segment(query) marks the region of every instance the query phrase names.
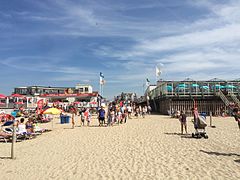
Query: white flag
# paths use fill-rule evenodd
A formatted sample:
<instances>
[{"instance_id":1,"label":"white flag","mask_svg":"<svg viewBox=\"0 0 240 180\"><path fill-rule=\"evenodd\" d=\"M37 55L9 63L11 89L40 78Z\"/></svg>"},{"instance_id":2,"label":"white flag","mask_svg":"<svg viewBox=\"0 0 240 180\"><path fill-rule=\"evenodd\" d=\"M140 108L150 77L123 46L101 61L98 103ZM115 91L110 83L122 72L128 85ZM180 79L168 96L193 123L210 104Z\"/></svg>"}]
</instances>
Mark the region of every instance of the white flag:
<instances>
[{"instance_id":1,"label":"white flag","mask_svg":"<svg viewBox=\"0 0 240 180\"><path fill-rule=\"evenodd\" d=\"M160 76L162 72L159 66L158 68L156 65L156 76L159 77Z\"/></svg>"}]
</instances>

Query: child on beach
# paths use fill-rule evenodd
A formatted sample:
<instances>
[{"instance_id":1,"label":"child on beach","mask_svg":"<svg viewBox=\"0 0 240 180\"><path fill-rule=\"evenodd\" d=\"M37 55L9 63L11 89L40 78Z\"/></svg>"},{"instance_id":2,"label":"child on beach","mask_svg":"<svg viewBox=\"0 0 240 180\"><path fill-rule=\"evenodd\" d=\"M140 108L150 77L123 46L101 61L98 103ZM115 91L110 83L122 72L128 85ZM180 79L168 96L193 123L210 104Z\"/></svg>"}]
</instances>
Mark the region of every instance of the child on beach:
<instances>
[{"instance_id":1,"label":"child on beach","mask_svg":"<svg viewBox=\"0 0 240 180\"><path fill-rule=\"evenodd\" d=\"M87 121L87 126L90 126L91 117L91 113L90 113L89 109L86 109L86 111L84 113L85 120Z\"/></svg>"},{"instance_id":2,"label":"child on beach","mask_svg":"<svg viewBox=\"0 0 240 180\"><path fill-rule=\"evenodd\" d=\"M75 126L75 116L77 113L77 111L75 107L73 105L70 109L70 113L73 115L71 117L72 125L73 130Z\"/></svg>"},{"instance_id":3,"label":"child on beach","mask_svg":"<svg viewBox=\"0 0 240 180\"><path fill-rule=\"evenodd\" d=\"M72 127L74 130L75 122L75 113L72 113L72 118L71 116L72 123Z\"/></svg>"},{"instance_id":4,"label":"child on beach","mask_svg":"<svg viewBox=\"0 0 240 180\"><path fill-rule=\"evenodd\" d=\"M84 116L84 111L82 109L80 112L81 122L81 126L84 126L85 117Z\"/></svg>"},{"instance_id":5,"label":"child on beach","mask_svg":"<svg viewBox=\"0 0 240 180\"><path fill-rule=\"evenodd\" d=\"M119 125L122 121L122 113L120 109L118 109L117 112L117 117L118 123Z\"/></svg>"},{"instance_id":6,"label":"child on beach","mask_svg":"<svg viewBox=\"0 0 240 180\"><path fill-rule=\"evenodd\" d=\"M186 114L182 111L181 110L179 120L181 124L181 134L183 134L183 126L187 135L187 118Z\"/></svg>"}]
</instances>

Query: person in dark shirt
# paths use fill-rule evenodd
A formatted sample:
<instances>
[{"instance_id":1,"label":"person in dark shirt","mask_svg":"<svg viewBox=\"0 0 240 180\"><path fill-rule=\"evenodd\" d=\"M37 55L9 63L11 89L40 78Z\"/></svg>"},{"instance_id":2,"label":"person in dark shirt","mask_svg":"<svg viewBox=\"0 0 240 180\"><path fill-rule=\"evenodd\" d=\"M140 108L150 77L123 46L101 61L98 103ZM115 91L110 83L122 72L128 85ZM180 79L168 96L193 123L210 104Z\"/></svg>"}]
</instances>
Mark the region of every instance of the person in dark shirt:
<instances>
[{"instance_id":1,"label":"person in dark shirt","mask_svg":"<svg viewBox=\"0 0 240 180\"><path fill-rule=\"evenodd\" d=\"M181 134L183 134L183 126L187 135L187 118L186 114L182 111L181 110L179 120L181 124Z\"/></svg>"},{"instance_id":2,"label":"person in dark shirt","mask_svg":"<svg viewBox=\"0 0 240 180\"><path fill-rule=\"evenodd\" d=\"M105 111L103 107L102 105L98 112L99 126L102 126L105 122Z\"/></svg>"},{"instance_id":3,"label":"person in dark shirt","mask_svg":"<svg viewBox=\"0 0 240 180\"><path fill-rule=\"evenodd\" d=\"M234 108L233 111L233 116L237 122L239 127L239 131L240 129L240 116L238 108Z\"/></svg>"}]
</instances>

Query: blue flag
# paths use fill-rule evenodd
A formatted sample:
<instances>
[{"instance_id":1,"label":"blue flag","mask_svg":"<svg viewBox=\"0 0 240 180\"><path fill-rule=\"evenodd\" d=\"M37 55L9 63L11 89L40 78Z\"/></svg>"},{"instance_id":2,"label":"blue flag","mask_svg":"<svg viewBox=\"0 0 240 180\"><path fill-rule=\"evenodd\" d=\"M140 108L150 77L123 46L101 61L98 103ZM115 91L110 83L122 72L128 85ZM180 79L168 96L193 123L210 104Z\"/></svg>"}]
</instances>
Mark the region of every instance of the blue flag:
<instances>
[{"instance_id":1,"label":"blue flag","mask_svg":"<svg viewBox=\"0 0 240 180\"><path fill-rule=\"evenodd\" d=\"M105 84L104 76L102 72L100 72L100 83L101 85Z\"/></svg>"},{"instance_id":2,"label":"blue flag","mask_svg":"<svg viewBox=\"0 0 240 180\"><path fill-rule=\"evenodd\" d=\"M104 76L102 72L100 72L100 77L103 78L104 78Z\"/></svg>"}]
</instances>

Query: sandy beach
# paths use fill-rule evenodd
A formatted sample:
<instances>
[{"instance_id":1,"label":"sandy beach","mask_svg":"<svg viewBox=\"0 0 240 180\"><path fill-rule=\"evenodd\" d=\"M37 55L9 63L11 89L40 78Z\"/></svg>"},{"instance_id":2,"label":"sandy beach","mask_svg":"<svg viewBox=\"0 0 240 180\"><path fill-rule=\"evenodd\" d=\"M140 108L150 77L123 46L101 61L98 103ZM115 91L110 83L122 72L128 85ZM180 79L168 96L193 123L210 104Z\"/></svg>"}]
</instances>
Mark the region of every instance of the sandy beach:
<instances>
[{"instance_id":1,"label":"sandy beach","mask_svg":"<svg viewBox=\"0 0 240 180\"><path fill-rule=\"evenodd\" d=\"M34 139L16 143L16 160L9 159L10 153L11 143L0 143L0 179L12 179L16 180L21 179L102 179L189 179L240 179L240 132L233 118L213 117L213 123L217 128L208 127L207 132L210 139L192 139L190 133L194 132L190 117L188 120L188 135L180 135L180 125L178 119L173 119L166 116L152 115L145 118L131 119L126 123L119 126L109 127L98 127L96 119L93 120L92 127L78 127L71 129L71 124L59 124L59 120L55 119L53 131L41 135ZM41 125L41 126L51 128L51 123ZM81 118L77 117L76 125L79 126Z\"/></svg>"}]
</instances>

